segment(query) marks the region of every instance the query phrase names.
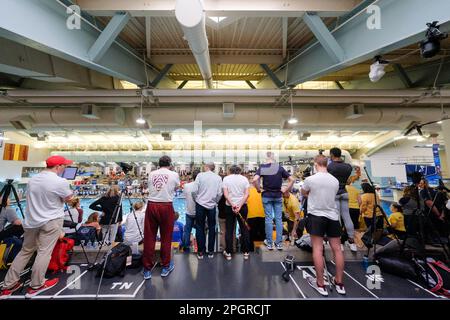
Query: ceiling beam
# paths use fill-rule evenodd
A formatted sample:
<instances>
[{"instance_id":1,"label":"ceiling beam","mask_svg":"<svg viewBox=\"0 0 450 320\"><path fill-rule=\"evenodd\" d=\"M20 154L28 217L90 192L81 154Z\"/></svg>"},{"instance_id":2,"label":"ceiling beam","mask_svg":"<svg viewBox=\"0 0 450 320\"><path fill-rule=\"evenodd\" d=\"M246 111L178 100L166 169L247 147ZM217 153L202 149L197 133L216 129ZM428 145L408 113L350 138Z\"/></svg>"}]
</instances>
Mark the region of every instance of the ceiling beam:
<instances>
[{"instance_id":1,"label":"ceiling beam","mask_svg":"<svg viewBox=\"0 0 450 320\"><path fill-rule=\"evenodd\" d=\"M69 29L66 24L70 16L66 12L67 8L62 3L49 0L36 1L32 0L3 0L0 4L0 36L88 68L123 80L142 85L146 83L145 71L142 59L133 52L121 45L113 43L101 59L97 62L93 62L88 55L89 50L95 42L101 32L86 21L81 19L81 29ZM156 77L156 72L148 68L148 74L152 77ZM167 81L168 86L176 84Z\"/></svg>"},{"instance_id":2,"label":"ceiling beam","mask_svg":"<svg viewBox=\"0 0 450 320\"><path fill-rule=\"evenodd\" d=\"M393 66L394 70L398 76L405 86L407 88L411 88L413 87L413 83L404 69L400 64L394 63Z\"/></svg>"},{"instance_id":3,"label":"ceiling beam","mask_svg":"<svg viewBox=\"0 0 450 320\"><path fill-rule=\"evenodd\" d=\"M427 28L426 23L438 20L441 24L441 31L450 31L450 0L435 0L432 7L422 0L395 1L391 0L378 0L375 4L379 7L382 13L382 28L370 30L367 26L367 20L372 16L363 10L331 33L335 40L345 50L346 56L343 61L337 62L329 56L329 52L318 42L307 48L289 62L288 86L290 86L316 79L328 74L368 60L379 54L384 54L417 43L423 39ZM403 17L400 25L397 17Z\"/></svg>"},{"instance_id":4,"label":"ceiling beam","mask_svg":"<svg viewBox=\"0 0 450 320\"><path fill-rule=\"evenodd\" d=\"M319 16L314 14L306 13L303 16L303 20L312 32L316 38L325 50L335 63L338 63L344 60L345 56L345 53L343 49L336 40L328 29L328 28Z\"/></svg>"},{"instance_id":5,"label":"ceiling beam","mask_svg":"<svg viewBox=\"0 0 450 320\"><path fill-rule=\"evenodd\" d=\"M211 63L214 64L275 64L277 65L283 62L283 57L280 55L224 55L215 54L210 55ZM149 60L154 64L170 64L195 64L196 62L194 57L192 54L184 55L162 55L152 55Z\"/></svg>"},{"instance_id":6,"label":"ceiling beam","mask_svg":"<svg viewBox=\"0 0 450 320\"><path fill-rule=\"evenodd\" d=\"M288 29L288 17L282 17L282 58L285 59L287 55L287 47Z\"/></svg>"},{"instance_id":7,"label":"ceiling beam","mask_svg":"<svg viewBox=\"0 0 450 320\"><path fill-rule=\"evenodd\" d=\"M266 73L272 81L276 86L278 88L283 88L285 85L285 83L280 80L277 76L270 68L267 64L260 64L261 67Z\"/></svg>"},{"instance_id":8,"label":"ceiling beam","mask_svg":"<svg viewBox=\"0 0 450 320\"><path fill-rule=\"evenodd\" d=\"M301 12L309 11L316 12L320 15L329 17L342 15L353 9L360 2L357 0L289 0L284 1L274 0L204 0L204 5L207 15L214 16L225 16L229 17L240 16L251 16L256 17L260 16L281 17L285 16L296 17ZM132 1L126 0L77 0L76 2L81 8L96 16L111 16L118 11L127 11L133 16L174 16L175 0L136 0Z\"/></svg>"},{"instance_id":9,"label":"ceiling beam","mask_svg":"<svg viewBox=\"0 0 450 320\"><path fill-rule=\"evenodd\" d=\"M88 51L88 55L91 60L96 63L99 62L113 43L130 19L132 17L127 13L119 13L114 15L100 35L95 42Z\"/></svg>"},{"instance_id":10,"label":"ceiling beam","mask_svg":"<svg viewBox=\"0 0 450 320\"><path fill-rule=\"evenodd\" d=\"M148 59L151 59L151 17L145 17L145 27L146 33L145 31L146 43L146 54ZM166 64L165 62L164 64Z\"/></svg>"}]
</instances>

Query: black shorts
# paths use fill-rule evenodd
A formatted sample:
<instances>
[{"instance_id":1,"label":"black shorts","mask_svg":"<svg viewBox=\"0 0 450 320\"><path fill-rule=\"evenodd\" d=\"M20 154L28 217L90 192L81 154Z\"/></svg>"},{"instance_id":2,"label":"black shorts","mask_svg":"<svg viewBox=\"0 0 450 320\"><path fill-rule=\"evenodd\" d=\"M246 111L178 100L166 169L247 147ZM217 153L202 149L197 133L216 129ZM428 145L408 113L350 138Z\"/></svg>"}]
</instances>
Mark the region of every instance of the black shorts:
<instances>
[{"instance_id":1,"label":"black shorts","mask_svg":"<svg viewBox=\"0 0 450 320\"><path fill-rule=\"evenodd\" d=\"M306 224L306 228L310 235L322 237L337 238L341 237L342 227L339 221L332 220L328 218L324 217L316 216L312 215L308 215L307 223Z\"/></svg>"}]
</instances>

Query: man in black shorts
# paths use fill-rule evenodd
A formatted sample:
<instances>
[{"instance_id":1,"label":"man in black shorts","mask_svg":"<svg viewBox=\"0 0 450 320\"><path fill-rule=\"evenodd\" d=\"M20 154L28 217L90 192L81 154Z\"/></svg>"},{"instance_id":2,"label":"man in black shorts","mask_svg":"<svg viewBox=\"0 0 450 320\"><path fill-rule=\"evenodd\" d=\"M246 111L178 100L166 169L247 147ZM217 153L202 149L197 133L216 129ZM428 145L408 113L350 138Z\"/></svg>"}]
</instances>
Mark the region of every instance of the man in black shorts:
<instances>
[{"instance_id":1,"label":"man in black shorts","mask_svg":"<svg viewBox=\"0 0 450 320\"><path fill-rule=\"evenodd\" d=\"M339 181L327 171L327 159L324 155L319 155L314 158L315 174L305 179L301 191L304 196L308 197L307 212L308 210L308 221L306 227L311 236L313 252L313 259L316 272L316 278L311 277L307 278L308 283L323 296L328 296L324 281L324 265L323 252L324 248L323 241L326 235L334 255L336 266L336 275L331 279L338 293L345 294L345 289L343 284L344 258L340 245L341 227L339 214L336 207L335 198L339 188Z\"/></svg>"}]
</instances>

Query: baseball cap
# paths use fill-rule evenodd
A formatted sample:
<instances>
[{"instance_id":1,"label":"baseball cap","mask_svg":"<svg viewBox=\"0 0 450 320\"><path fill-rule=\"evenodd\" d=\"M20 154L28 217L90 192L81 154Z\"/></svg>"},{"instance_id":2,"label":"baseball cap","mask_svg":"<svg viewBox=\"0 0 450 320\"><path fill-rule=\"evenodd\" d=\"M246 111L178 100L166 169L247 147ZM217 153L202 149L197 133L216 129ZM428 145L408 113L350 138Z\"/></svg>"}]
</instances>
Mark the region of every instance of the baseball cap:
<instances>
[{"instance_id":1,"label":"baseball cap","mask_svg":"<svg viewBox=\"0 0 450 320\"><path fill-rule=\"evenodd\" d=\"M47 167L53 167L59 165L70 165L74 162L61 156L56 155L48 158L47 157L46 163Z\"/></svg>"}]
</instances>

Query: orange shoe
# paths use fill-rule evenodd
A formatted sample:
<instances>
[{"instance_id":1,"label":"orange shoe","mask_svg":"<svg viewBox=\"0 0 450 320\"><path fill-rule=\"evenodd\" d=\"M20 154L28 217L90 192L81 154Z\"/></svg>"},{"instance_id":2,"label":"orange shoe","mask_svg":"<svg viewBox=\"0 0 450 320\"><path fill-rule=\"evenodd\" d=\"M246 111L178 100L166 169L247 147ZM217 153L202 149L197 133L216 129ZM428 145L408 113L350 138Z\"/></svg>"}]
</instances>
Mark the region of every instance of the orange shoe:
<instances>
[{"instance_id":1,"label":"orange shoe","mask_svg":"<svg viewBox=\"0 0 450 320\"><path fill-rule=\"evenodd\" d=\"M0 300L8 299L13 293L17 291L23 287L23 283L19 282L17 282L12 288L8 289L3 289L0 293Z\"/></svg>"},{"instance_id":2,"label":"orange shoe","mask_svg":"<svg viewBox=\"0 0 450 320\"><path fill-rule=\"evenodd\" d=\"M27 294L26 292L25 298L31 298L53 287L59 282L59 278L53 278L55 279L50 279L45 281L44 285L39 288L35 289L34 289L30 287L27 290Z\"/></svg>"}]
</instances>

